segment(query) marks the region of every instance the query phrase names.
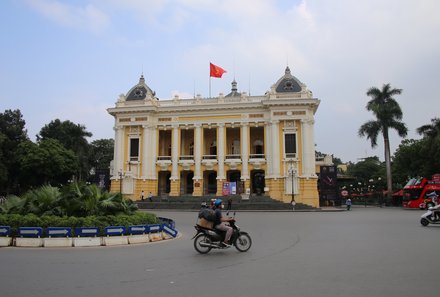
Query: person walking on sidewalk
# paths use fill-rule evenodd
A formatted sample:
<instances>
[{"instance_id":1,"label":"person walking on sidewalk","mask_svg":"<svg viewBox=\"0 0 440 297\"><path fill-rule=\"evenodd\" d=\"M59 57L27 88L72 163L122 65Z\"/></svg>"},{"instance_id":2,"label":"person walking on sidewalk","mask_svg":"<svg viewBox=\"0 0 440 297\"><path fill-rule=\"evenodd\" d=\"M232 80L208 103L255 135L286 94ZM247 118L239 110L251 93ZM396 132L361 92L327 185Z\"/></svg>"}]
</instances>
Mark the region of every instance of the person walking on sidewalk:
<instances>
[{"instance_id":1,"label":"person walking on sidewalk","mask_svg":"<svg viewBox=\"0 0 440 297\"><path fill-rule=\"evenodd\" d=\"M141 201L144 201L144 191L142 190L140 195Z\"/></svg>"},{"instance_id":2,"label":"person walking on sidewalk","mask_svg":"<svg viewBox=\"0 0 440 297\"><path fill-rule=\"evenodd\" d=\"M350 198L347 198L346 203L347 210L350 211L351 210L352 202Z\"/></svg>"},{"instance_id":3,"label":"person walking on sidewalk","mask_svg":"<svg viewBox=\"0 0 440 297\"><path fill-rule=\"evenodd\" d=\"M292 209L292 211L295 211L296 202L293 198L291 201Z\"/></svg>"}]
</instances>

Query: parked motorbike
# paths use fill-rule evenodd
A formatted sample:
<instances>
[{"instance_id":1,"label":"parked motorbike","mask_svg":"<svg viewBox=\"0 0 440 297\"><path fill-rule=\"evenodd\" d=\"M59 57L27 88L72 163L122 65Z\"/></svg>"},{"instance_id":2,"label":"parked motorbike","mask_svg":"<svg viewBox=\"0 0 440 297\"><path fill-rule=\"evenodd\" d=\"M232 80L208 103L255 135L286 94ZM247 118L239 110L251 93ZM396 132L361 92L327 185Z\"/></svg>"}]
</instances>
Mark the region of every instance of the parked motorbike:
<instances>
[{"instance_id":1,"label":"parked motorbike","mask_svg":"<svg viewBox=\"0 0 440 297\"><path fill-rule=\"evenodd\" d=\"M440 204L437 205L432 207L427 208L429 209L421 216L420 224L421 222L422 226L427 226L430 224L440 224Z\"/></svg>"},{"instance_id":2,"label":"parked motorbike","mask_svg":"<svg viewBox=\"0 0 440 297\"><path fill-rule=\"evenodd\" d=\"M194 239L194 247L196 251L202 254L206 254L213 249L223 249L227 248L222 243L224 240L226 232L214 229L203 227L199 225L196 225L195 228L197 232L192 239ZM249 250L252 244L251 236L246 232L241 231L239 227L235 224L235 219L232 219L229 223L232 228L233 228L233 232L230 241L233 246L240 252L245 252Z\"/></svg>"}]
</instances>

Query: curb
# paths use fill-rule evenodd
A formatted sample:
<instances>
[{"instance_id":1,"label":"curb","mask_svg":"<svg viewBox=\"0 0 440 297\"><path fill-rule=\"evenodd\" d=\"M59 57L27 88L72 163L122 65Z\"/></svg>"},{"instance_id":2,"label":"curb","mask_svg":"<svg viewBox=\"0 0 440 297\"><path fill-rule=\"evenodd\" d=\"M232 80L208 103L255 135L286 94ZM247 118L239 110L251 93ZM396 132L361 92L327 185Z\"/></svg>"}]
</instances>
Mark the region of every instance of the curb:
<instances>
[{"instance_id":1,"label":"curb","mask_svg":"<svg viewBox=\"0 0 440 297\"><path fill-rule=\"evenodd\" d=\"M147 234L114 236L92 237L78 237L48 238L31 238L19 237L15 238L9 237L0 237L0 247L22 247L41 248L39 247L49 248L53 247L57 248L62 247L71 247L75 248L80 247L90 247L111 246L128 245L143 244L174 239L181 237L176 235L175 237L161 230L160 232ZM179 236L180 232L178 232Z\"/></svg>"}]
</instances>

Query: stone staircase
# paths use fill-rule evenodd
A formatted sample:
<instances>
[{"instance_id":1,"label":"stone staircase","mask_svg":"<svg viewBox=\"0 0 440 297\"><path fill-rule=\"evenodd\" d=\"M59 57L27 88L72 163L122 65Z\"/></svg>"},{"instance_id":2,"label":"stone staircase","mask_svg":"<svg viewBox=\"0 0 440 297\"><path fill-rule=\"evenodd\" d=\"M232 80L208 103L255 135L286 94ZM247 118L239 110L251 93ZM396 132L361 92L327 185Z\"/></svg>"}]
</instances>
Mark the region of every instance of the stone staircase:
<instances>
[{"instance_id":1,"label":"stone staircase","mask_svg":"<svg viewBox=\"0 0 440 297\"><path fill-rule=\"evenodd\" d=\"M239 194L225 197L207 196L196 197L190 196L168 197L153 197L152 202L150 202L148 198L143 201L136 201L136 203L140 209L161 209L184 210L199 210L203 202L210 204L211 199L215 199L219 198L222 199L226 210L227 206L227 202L229 198L232 198L232 210L277 210L292 210L292 207L290 203L286 203L273 199L268 196L260 195L251 195L249 199L243 199ZM296 203L296 210L314 209L313 207L300 203Z\"/></svg>"}]
</instances>

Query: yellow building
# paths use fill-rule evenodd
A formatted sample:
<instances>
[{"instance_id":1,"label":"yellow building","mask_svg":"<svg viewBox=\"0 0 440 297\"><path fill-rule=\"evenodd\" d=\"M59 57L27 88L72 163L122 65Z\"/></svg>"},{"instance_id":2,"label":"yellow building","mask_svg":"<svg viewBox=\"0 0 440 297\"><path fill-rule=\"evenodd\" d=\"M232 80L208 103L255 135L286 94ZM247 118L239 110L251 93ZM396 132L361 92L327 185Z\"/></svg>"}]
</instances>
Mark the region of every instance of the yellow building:
<instances>
[{"instance_id":1,"label":"yellow building","mask_svg":"<svg viewBox=\"0 0 440 297\"><path fill-rule=\"evenodd\" d=\"M314 115L320 102L304 84L291 74L288 66L283 76L263 96L252 96L237 91L237 83L233 80L231 92L226 97L222 94L214 98L203 98L199 95L192 99L182 99L177 96L170 100L159 100L141 75L140 82L130 89L126 95L121 95L113 108L109 108L108 112L115 118L115 148L111 171L111 191L120 191L135 201L143 190L147 196L150 191L154 196L200 196L208 195L223 196L227 181L236 185L236 192L246 197L250 194L263 194L285 202L290 202L292 197L298 202L317 207L319 202L315 169Z\"/></svg>"}]
</instances>

